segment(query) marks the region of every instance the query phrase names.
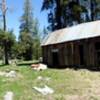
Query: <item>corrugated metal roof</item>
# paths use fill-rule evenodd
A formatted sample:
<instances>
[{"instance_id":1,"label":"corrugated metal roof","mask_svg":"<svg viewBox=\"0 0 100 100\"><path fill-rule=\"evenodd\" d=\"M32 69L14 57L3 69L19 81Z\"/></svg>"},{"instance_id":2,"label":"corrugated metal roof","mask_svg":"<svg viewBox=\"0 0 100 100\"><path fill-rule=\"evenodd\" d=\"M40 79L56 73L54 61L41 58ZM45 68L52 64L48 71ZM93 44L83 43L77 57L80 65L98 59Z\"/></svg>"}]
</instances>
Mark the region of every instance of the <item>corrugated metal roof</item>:
<instances>
[{"instance_id":1,"label":"corrugated metal roof","mask_svg":"<svg viewBox=\"0 0 100 100\"><path fill-rule=\"evenodd\" d=\"M90 22L77 25L72 27L66 28L59 30L56 31L49 34L49 36L42 42L42 46L54 44L61 43L65 42L78 40L83 39L89 38L96 37L100 36L100 21L92 21L94 22Z\"/></svg>"}]
</instances>

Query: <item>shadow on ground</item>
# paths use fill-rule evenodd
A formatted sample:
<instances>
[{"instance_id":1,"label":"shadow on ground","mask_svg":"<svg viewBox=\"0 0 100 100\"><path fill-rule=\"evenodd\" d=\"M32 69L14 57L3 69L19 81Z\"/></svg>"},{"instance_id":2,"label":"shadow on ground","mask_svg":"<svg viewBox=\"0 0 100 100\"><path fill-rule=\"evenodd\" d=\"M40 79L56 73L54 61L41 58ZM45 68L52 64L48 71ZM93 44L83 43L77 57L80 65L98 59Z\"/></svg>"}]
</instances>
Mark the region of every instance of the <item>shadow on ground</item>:
<instances>
[{"instance_id":1,"label":"shadow on ground","mask_svg":"<svg viewBox=\"0 0 100 100\"><path fill-rule=\"evenodd\" d=\"M30 65L35 64L40 63L38 61L36 62L25 62L17 63L18 66L32 66Z\"/></svg>"},{"instance_id":2,"label":"shadow on ground","mask_svg":"<svg viewBox=\"0 0 100 100\"><path fill-rule=\"evenodd\" d=\"M36 64L40 62L38 61L22 61L20 62L21 61L17 62L15 64L15 62L8 65L12 65L13 67L13 65L20 66L31 66L32 64ZM0 67L2 67L9 66L1 63L0 63Z\"/></svg>"},{"instance_id":3,"label":"shadow on ground","mask_svg":"<svg viewBox=\"0 0 100 100\"><path fill-rule=\"evenodd\" d=\"M60 69L58 70L63 69L70 68L68 69L78 70L85 69L91 71L95 71L100 72L100 66L78 66L75 65L71 66L59 66L55 67L53 66L49 66L49 68L54 69Z\"/></svg>"},{"instance_id":4,"label":"shadow on ground","mask_svg":"<svg viewBox=\"0 0 100 100\"><path fill-rule=\"evenodd\" d=\"M5 67L7 65L3 64L0 64L0 67Z\"/></svg>"}]
</instances>

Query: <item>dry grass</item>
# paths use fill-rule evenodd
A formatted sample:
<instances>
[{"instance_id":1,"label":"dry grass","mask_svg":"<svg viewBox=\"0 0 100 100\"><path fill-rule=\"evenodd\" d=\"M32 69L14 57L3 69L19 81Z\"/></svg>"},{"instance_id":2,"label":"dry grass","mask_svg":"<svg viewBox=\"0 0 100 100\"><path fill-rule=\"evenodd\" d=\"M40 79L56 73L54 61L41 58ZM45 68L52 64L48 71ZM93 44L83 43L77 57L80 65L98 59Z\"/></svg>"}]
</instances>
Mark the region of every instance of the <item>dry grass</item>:
<instances>
[{"instance_id":1,"label":"dry grass","mask_svg":"<svg viewBox=\"0 0 100 100\"><path fill-rule=\"evenodd\" d=\"M4 67L0 67L0 71L14 70L18 72L17 73L18 77L16 79L6 78L2 76L0 76L0 100L3 100L3 97L6 91L10 91L14 92L14 100L100 100L100 72L93 72L86 70L81 70L65 69L61 70L57 69L48 69L44 71L34 71L28 66L2 66ZM43 85L47 85L55 90L54 94L50 95L44 96L33 89L34 86L45 86ZM50 79L49 81L43 80L38 80L37 77L39 76L46 77L50 77Z\"/></svg>"}]
</instances>

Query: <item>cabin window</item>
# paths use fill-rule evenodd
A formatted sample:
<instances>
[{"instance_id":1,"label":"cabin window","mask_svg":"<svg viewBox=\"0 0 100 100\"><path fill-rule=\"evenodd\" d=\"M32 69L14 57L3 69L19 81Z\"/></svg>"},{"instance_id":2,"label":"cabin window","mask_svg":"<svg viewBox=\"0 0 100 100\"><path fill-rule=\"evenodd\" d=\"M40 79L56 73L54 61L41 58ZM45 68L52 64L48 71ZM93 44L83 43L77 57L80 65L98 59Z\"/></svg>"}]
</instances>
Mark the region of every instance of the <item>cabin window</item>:
<instances>
[{"instance_id":1,"label":"cabin window","mask_svg":"<svg viewBox=\"0 0 100 100\"><path fill-rule=\"evenodd\" d=\"M80 61L80 65L84 65L84 49L83 45L79 45L79 49Z\"/></svg>"}]
</instances>

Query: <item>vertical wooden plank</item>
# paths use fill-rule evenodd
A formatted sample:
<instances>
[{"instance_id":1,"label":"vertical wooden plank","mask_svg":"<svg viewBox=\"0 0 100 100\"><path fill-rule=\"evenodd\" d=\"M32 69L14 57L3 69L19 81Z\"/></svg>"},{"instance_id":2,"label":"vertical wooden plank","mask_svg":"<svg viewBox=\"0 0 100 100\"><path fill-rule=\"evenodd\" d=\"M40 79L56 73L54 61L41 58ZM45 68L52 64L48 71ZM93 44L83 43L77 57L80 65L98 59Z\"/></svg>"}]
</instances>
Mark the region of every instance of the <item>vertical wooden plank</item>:
<instances>
[{"instance_id":1,"label":"vertical wooden plank","mask_svg":"<svg viewBox=\"0 0 100 100\"><path fill-rule=\"evenodd\" d=\"M94 50L94 46L93 42L90 42L89 47L89 64L87 65L94 66L95 64L95 57Z\"/></svg>"}]
</instances>

